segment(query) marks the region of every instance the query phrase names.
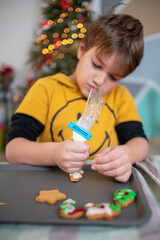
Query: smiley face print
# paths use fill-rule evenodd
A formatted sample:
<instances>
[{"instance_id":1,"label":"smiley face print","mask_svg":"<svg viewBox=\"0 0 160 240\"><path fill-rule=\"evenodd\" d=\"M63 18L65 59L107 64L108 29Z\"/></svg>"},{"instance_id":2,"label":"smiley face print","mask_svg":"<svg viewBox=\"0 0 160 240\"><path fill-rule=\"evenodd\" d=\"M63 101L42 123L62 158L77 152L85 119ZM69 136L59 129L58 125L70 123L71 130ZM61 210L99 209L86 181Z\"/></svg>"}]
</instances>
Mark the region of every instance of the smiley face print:
<instances>
[{"instance_id":1,"label":"smiley face print","mask_svg":"<svg viewBox=\"0 0 160 240\"><path fill-rule=\"evenodd\" d=\"M76 123L83 114L85 109L86 104L86 100L84 98L80 97L81 98L77 98L70 100L55 113L52 119L50 126L50 132L52 140L52 141L59 142L69 139L72 139L73 133L71 129L67 127L70 121L72 121ZM93 158L97 153L102 151L102 150L107 147L111 144L110 134L117 136L116 135L113 128L113 121L115 121L115 117L114 113L109 107L106 103L102 110L100 115L97 120L91 128L90 133L94 135L92 137L89 142L87 139L86 142L90 147L90 158ZM109 119L109 121L106 120Z\"/></svg>"}]
</instances>

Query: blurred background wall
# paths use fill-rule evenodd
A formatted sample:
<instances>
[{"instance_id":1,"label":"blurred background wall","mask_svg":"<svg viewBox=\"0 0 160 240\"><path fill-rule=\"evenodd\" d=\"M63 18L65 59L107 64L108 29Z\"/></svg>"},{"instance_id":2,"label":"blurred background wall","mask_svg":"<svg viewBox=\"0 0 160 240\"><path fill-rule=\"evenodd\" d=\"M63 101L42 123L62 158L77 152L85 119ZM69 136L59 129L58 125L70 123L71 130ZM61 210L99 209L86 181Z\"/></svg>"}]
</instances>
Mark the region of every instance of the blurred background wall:
<instances>
[{"instance_id":1,"label":"blurred background wall","mask_svg":"<svg viewBox=\"0 0 160 240\"><path fill-rule=\"evenodd\" d=\"M5 63L13 67L15 71L14 85L18 84L23 85L25 80L28 73L26 67L26 63L29 53L29 49L32 43L34 37L34 33L42 17L41 14L42 0L16 0L12 1L8 0L0 0L0 64Z\"/></svg>"},{"instance_id":2,"label":"blurred background wall","mask_svg":"<svg viewBox=\"0 0 160 240\"><path fill-rule=\"evenodd\" d=\"M160 100L160 62L159 60L160 52L160 2L159 0L134 0L129 2L127 6L120 12L130 14L141 20L143 24L144 28L145 46L143 59L139 67L129 76L125 80L126 83L131 91L131 93L134 89L134 85L137 89L137 91L134 95L138 108L139 113L144 123L144 127L147 134L150 138L159 138L160 136Z\"/></svg>"}]
</instances>

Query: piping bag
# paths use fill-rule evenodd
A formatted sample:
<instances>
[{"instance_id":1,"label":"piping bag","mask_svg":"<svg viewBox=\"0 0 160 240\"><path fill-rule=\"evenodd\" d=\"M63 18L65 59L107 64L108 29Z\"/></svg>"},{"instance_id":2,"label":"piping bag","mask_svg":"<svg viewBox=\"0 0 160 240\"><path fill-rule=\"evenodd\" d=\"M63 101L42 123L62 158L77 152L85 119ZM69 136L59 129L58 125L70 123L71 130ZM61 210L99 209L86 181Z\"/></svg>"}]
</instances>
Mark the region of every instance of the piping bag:
<instances>
[{"instance_id":1,"label":"piping bag","mask_svg":"<svg viewBox=\"0 0 160 240\"><path fill-rule=\"evenodd\" d=\"M89 133L90 128L91 128L97 119L101 112L102 108L104 104L103 96L103 92L102 88L98 88L95 92L95 90L91 90L88 97L86 105L84 114L81 117L77 122L75 125L75 123L71 121L68 126L70 128L73 130L73 140L76 141L85 142L87 138L89 141L92 135L92 134ZM81 178L83 173L81 169L81 171L77 173L70 173L70 176L71 174L73 178Z\"/></svg>"}]
</instances>

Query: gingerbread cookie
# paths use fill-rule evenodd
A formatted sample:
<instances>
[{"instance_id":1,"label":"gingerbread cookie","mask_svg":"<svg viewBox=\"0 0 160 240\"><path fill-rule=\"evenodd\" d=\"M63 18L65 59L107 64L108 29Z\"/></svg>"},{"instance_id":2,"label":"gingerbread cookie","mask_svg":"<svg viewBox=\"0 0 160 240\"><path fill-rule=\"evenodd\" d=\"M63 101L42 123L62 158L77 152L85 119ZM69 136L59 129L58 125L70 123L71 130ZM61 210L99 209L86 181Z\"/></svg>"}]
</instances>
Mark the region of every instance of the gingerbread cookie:
<instances>
[{"instance_id":1,"label":"gingerbread cookie","mask_svg":"<svg viewBox=\"0 0 160 240\"><path fill-rule=\"evenodd\" d=\"M35 199L36 202L39 202L44 203L44 202L48 203L52 205L56 203L57 201L66 199L67 197L67 195L63 193L62 194L59 190L55 189L53 190L46 190L40 191L38 196Z\"/></svg>"},{"instance_id":2,"label":"gingerbread cookie","mask_svg":"<svg viewBox=\"0 0 160 240\"><path fill-rule=\"evenodd\" d=\"M122 209L124 207L126 207L130 204L135 200L136 194L133 190L129 189L118 189L114 194L113 200L118 204L121 205Z\"/></svg>"},{"instance_id":3,"label":"gingerbread cookie","mask_svg":"<svg viewBox=\"0 0 160 240\"><path fill-rule=\"evenodd\" d=\"M60 203L59 210L59 215L61 218L70 219L75 219L79 218L83 216L84 210L83 208L76 208L76 201L72 199L68 199L65 201L61 204Z\"/></svg>"},{"instance_id":4,"label":"gingerbread cookie","mask_svg":"<svg viewBox=\"0 0 160 240\"><path fill-rule=\"evenodd\" d=\"M82 170L78 171L80 172L70 173L69 174L69 178L71 182L78 182L83 176L84 171Z\"/></svg>"},{"instance_id":5,"label":"gingerbread cookie","mask_svg":"<svg viewBox=\"0 0 160 240\"><path fill-rule=\"evenodd\" d=\"M88 203L85 206L86 214L86 218L90 220L104 219L111 220L116 216L120 215L121 211L121 206L117 204L102 203L98 204Z\"/></svg>"}]
</instances>

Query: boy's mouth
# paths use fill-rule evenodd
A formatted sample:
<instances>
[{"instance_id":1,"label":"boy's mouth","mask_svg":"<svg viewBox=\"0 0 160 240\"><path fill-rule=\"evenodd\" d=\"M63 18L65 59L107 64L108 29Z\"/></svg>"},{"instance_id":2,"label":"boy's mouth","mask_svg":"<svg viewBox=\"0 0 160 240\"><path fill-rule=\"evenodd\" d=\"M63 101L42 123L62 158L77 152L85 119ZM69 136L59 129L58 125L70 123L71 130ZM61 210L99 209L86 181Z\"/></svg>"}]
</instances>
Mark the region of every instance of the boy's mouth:
<instances>
[{"instance_id":1,"label":"boy's mouth","mask_svg":"<svg viewBox=\"0 0 160 240\"><path fill-rule=\"evenodd\" d=\"M98 88L92 85L89 85L89 90L94 90L92 91L98 92Z\"/></svg>"}]
</instances>

